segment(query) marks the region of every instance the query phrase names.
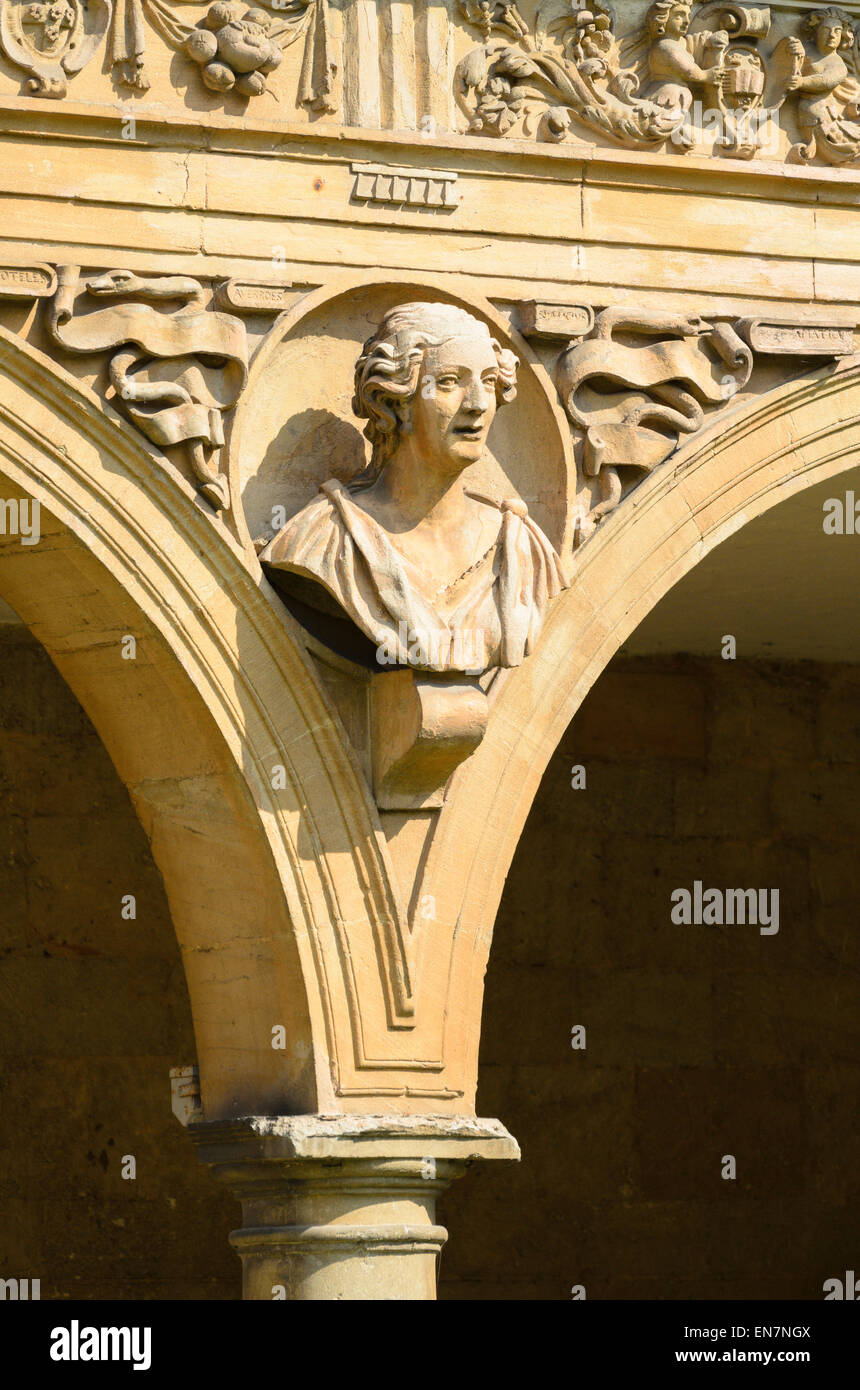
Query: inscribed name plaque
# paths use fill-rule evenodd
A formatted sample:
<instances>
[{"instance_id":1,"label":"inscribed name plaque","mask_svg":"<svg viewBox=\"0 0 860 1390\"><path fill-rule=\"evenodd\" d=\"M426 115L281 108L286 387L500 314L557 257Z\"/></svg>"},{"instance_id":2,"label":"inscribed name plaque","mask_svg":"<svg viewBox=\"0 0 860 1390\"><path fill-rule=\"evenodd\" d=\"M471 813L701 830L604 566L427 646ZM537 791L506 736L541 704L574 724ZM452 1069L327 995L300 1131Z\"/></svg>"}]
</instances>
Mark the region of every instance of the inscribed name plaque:
<instances>
[{"instance_id":1,"label":"inscribed name plaque","mask_svg":"<svg viewBox=\"0 0 860 1390\"><path fill-rule=\"evenodd\" d=\"M307 285L296 286L292 284L280 285L231 279L218 286L216 297L220 308L240 313L271 312L279 313L285 310L292 302L297 291L309 289Z\"/></svg>"},{"instance_id":2,"label":"inscribed name plaque","mask_svg":"<svg viewBox=\"0 0 860 1390\"><path fill-rule=\"evenodd\" d=\"M524 301L517 308L517 325L525 337L543 339L567 339L585 336L592 330L594 322L594 312L590 306L553 304L534 301Z\"/></svg>"},{"instance_id":3,"label":"inscribed name plaque","mask_svg":"<svg viewBox=\"0 0 860 1390\"><path fill-rule=\"evenodd\" d=\"M46 298L54 295L57 285L56 274L50 266L38 265L16 266L0 265L0 297L17 299Z\"/></svg>"},{"instance_id":4,"label":"inscribed name plaque","mask_svg":"<svg viewBox=\"0 0 860 1390\"><path fill-rule=\"evenodd\" d=\"M835 357L850 355L853 351L853 331L850 326L835 324L803 324L755 318L741 321L738 325L738 333L755 352L784 355Z\"/></svg>"}]
</instances>

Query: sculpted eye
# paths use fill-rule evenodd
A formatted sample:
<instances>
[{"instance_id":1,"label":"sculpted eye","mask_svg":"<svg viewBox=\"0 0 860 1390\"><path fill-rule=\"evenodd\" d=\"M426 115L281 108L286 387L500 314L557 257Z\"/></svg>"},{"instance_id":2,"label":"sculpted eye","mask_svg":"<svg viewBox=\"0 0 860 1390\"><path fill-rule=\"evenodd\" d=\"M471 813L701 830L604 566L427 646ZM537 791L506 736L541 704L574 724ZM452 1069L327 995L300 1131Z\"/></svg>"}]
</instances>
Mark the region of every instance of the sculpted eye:
<instances>
[{"instance_id":1,"label":"sculpted eye","mask_svg":"<svg viewBox=\"0 0 860 1390\"><path fill-rule=\"evenodd\" d=\"M444 389L450 389L458 384L458 378L455 374L449 373L436 378L437 387Z\"/></svg>"}]
</instances>

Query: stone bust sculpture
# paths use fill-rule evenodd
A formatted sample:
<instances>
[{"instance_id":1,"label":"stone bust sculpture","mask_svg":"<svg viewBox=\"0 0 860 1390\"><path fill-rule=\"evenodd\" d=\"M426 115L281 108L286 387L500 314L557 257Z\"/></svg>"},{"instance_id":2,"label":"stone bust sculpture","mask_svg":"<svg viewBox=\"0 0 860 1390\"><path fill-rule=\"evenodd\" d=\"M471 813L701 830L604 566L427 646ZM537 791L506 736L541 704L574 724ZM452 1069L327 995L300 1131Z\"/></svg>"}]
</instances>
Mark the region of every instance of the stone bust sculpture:
<instances>
[{"instance_id":1,"label":"stone bust sculpture","mask_svg":"<svg viewBox=\"0 0 860 1390\"><path fill-rule=\"evenodd\" d=\"M441 672L472 672L519 665L534 647L550 601L568 584L558 556L519 498L498 502L469 490L468 469L481 458L497 407L514 399L518 359L492 337L487 327L464 310L447 304L416 302L392 308L366 343L356 365L353 410L368 422L364 431L372 447L371 462L347 485L331 479L317 497L291 518L260 554L262 566L278 588L288 591L291 577L304 583L304 595L322 588L329 597L376 646L377 662Z\"/></svg>"}]
</instances>

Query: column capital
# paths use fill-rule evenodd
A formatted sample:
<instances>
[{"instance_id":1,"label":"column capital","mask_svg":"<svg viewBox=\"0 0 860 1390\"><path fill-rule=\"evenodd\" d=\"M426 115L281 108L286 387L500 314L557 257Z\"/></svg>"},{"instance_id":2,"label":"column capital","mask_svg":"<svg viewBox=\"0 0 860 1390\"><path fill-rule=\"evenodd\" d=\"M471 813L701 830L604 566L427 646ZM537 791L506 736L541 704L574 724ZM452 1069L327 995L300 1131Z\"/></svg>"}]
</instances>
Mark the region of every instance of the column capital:
<instances>
[{"instance_id":1,"label":"column capital","mask_svg":"<svg viewBox=\"0 0 860 1390\"><path fill-rule=\"evenodd\" d=\"M256 1116L227 1121L195 1122L188 1127L199 1157L242 1203L244 1224L229 1237L242 1261L244 1298L259 1300L418 1300L435 1298L436 1266L448 1233L434 1222L436 1197L473 1162L485 1159L520 1159L519 1146L498 1120L469 1117L377 1115Z\"/></svg>"}]
</instances>

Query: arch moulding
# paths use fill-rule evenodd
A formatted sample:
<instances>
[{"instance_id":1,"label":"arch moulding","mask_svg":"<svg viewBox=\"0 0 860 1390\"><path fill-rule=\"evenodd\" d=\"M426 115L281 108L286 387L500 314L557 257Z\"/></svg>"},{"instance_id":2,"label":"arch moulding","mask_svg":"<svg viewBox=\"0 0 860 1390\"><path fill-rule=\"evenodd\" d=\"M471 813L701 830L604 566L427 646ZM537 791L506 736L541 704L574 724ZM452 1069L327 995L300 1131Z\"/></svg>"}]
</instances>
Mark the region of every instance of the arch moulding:
<instances>
[{"instance_id":1,"label":"arch moulding","mask_svg":"<svg viewBox=\"0 0 860 1390\"><path fill-rule=\"evenodd\" d=\"M295 1288L295 1297L336 1297L307 1272L324 1248L323 1273L339 1288L338 1240L359 1251L403 1255L407 1287L432 1289L434 1259L446 1236L433 1219L434 1194L476 1157L517 1157L516 1145L499 1122L475 1118L480 1010L493 921L513 853L544 769L565 728L597 676L645 614L713 547L781 500L853 466L860 443L860 359L805 375L724 413L635 489L577 552L563 544L570 585L551 606L540 643L527 661L496 678L485 737L451 777L440 809L424 817L424 852L408 850L379 807L305 637L264 579L257 558L200 501L190 483L88 389L39 351L0 330L0 471L6 496L36 499L42 510L41 541L29 547L5 539L0 551L0 589L41 642L89 714L133 800L164 880L189 986L201 1077L202 1114L192 1129L201 1159L243 1199L246 1225L232 1238L244 1261L246 1296L269 1298L273 1280ZM354 1204L367 1184L378 1191L383 1164L386 1190L373 1225L344 1226L334 1241L315 1183L345 1182ZM291 1191L307 1193L298 1225L284 1228L271 1165ZM285 1047L271 1046L274 1027L284 1028ZM128 636L136 640L132 660L121 651Z\"/></svg>"},{"instance_id":2,"label":"arch moulding","mask_svg":"<svg viewBox=\"0 0 860 1390\"><path fill-rule=\"evenodd\" d=\"M442 914L456 924L456 950L451 969L451 996L467 1014L479 1011L493 925L508 869L543 773L558 742L597 677L649 611L709 552L752 520L793 495L856 466L860 450L860 358L855 356L834 367L811 372L724 413L636 488L573 557L571 586L557 601L529 667L506 673L486 736L476 753L455 772L423 873L419 891L435 894ZM464 1072L477 1074L477 1038L468 1035Z\"/></svg>"}]
</instances>

